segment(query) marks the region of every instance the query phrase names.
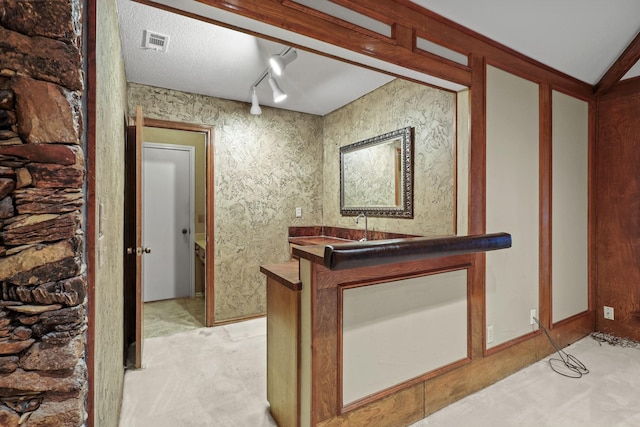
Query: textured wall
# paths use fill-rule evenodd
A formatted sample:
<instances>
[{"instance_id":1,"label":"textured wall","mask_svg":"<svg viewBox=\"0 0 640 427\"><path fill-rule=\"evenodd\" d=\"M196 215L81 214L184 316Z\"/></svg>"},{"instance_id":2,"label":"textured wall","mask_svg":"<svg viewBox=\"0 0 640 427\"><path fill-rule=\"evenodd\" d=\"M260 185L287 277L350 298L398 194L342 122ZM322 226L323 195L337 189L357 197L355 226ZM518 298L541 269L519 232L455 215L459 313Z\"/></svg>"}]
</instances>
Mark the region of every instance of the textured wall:
<instances>
[{"instance_id":1,"label":"textured wall","mask_svg":"<svg viewBox=\"0 0 640 427\"><path fill-rule=\"evenodd\" d=\"M268 108L264 108L261 116L249 115L249 104L134 84L129 84L129 112L133 111L136 105L142 106L145 117L214 126L215 166L215 319L219 321L264 313L266 309L265 278L259 271L260 264L288 261L287 227L293 225L316 225L322 223L322 117ZM295 207L302 207L303 219L295 219Z\"/></svg>"},{"instance_id":2,"label":"textured wall","mask_svg":"<svg viewBox=\"0 0 640 427\"><path fill-rule=\"evenodd\" d=\"M95 402L95 426L112 427L118 426L123 377L123 297L122 288L123 266L122 262L123 246L123 188L124 160L123 155L124 123L126 112L126 86L117 21L115 0L98 0L97 5L97 32L99 36L96 43L96 168L96 204L103 204L104 234L98 242L105 250L100 258L96 253L95 300L95 378L94 382Z\"/></svg>"},{"instance_id":3,"label":"textured wall","mask_svg":"<svg viewBox=\"0 0 640 427\"><path fill-rule=\"evenodd\" d=\"M410 126L415 127L414 152L414 219L371 218L368 222L370 229L410 234L429 235L454 234L455 206L455 98L454 94L403 80L397 79L327 116L324 121L324 194L323 199L324 225L352 228L356 228L353 217L341 217L340 210L339 147L405 127Z\"/></svg>"}]
</instances>

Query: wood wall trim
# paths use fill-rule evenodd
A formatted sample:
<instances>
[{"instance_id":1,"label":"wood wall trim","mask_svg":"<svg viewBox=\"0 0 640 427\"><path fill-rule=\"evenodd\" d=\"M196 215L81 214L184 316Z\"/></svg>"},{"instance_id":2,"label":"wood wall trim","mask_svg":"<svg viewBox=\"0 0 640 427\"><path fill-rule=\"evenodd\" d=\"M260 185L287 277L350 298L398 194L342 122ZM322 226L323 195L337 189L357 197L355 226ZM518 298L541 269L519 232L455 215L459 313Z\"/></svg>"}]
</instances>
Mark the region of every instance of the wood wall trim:
<instances>
[{"instance_id":1,"label":"wood wall trim","mask_svg":"<svg viewBox=\"0 0 640 427\"><path fill-rule=\"evenodd\" d=\"M95 250L96 246L96 148L97 92L96 84L97 68L96 55L97 15L96 0L88 0L85 31L87 43L86 56L87 65L86 70L87 121L85 149L86 173L86 228L85 237L86 241L87 289L87 335L86 350L87 378L88 383L86 404L87 418L87 427L93 427L95 423L95 324L96 315L95 304L96 257Z\"/></svg>"},{"instance_id":2,"label":"wood wall trim","mask_svg":"<svg viewBox=\"0 0 640 427\"><path fill-rule=\"evenodd\" d=\"M376 38L389 43L394 43L394 37L388 37L360 26L353 24L349 22L304 5L292 0L283 0L282 5L319 18L326 21L363 34L370 37ZM393 22L387 18L378 14L374 17L364 9L356 7L357 11L390 27L390 32L393 33ZM335 3L340 4L340 1L332 1Z\"/></svg>"},{"instance_id":3,"label":"wood wall trim","mask_svg":"<svg viewBox=\"0 0 640 427\"><path fill-rule=\"evenodd\" d=\"M587 221L588 233L588 293L588 309L591 313L595 310L597 278L597 176L597 119L597 101L589 101L588 112L588 145L588 217ZM592 326L594 331L596 330L595 315Z\"/></svg>"},{"instance_id":4,"label":"wood wall trim","mask_svg":"<svg viewBox=\"0 0 640 427\"><path fill-rule=\"evenodd\" d=\"M470 86L471 80L470 73L423 55L418 55L411 50L385 40L358 32L334 22L328 21L294 8L288 7L278 2L266 0L197 0L202 3L225 10L310 37L397 65L466 86ZM375 9L380 13L385 13L387 8L381 6ZM395 20L393 21L406 26L406 22ZM390 5L384 2L385 7Z\"/></svg>"},{"instance_id":5,"label":"wood wall trim","mask_svg":"<svg viewBox=\"0 0 640 427\"><path fill-rule=\"evenodd\" d=\"M596 85L595 84L594 92L597 97L606 94L640 59L640 31L631 43L627 47Z\"/></svg>"},{"instance_id":6,"label":"wood wall trim","mask_svg":"<svg viewBox=\"0 0 640 427\"><path fill-rule=\"evenodd\" d=\"M467 86L470 86L470 77L455 68L412 52L398 46L354 31L286 6L281 3L267 0L199 0L200 2L327 42L395 64L412 69ZM472 54L490 57L503 67L515 67L525 74L529 80L545 81L563 88L579 97L593 97L592 86L551 68L417 5L406 0L363 0L358 2L358 12L368 11L367 16L381 14L388 17L394 22L428 34L436 34L443 44L454 50L470 51ZM354 2L345 0L341 3L352 8Z\"/></svg>"},{"instance_id":7,"label":"wood wall trim","mask_svg":"<svg viewBox=\"0 0 640 427\"><path fill-rule=\"evenodd\" d=\"M627 96L631 96L640 93L640 76L634 78L622 80L612 86L607 92L600 95L598 97L599 100L606 100L618 98Z\"/></svg>"},{"instance_id":8,"label":"wood wall trim","mask_svg":"<svg viewBox=\"0 0 640 427\"><path fill-rule=\"evenodd\" d=\"M539 216L539 288L538 319L543 326L548 329L552 321L552 218L552 187L553 178L552 173L553 169L552 148L552 91L549 84L543 83L539 85L539 113L540 117L539 130L540 151L539 170L539 183L540 187L539 198L540 205Z\"/></svg>"},{"instance_id":9,"label":"wood wall trim","mask_svg":"<svg viewBox=\"0 0 640 427\"><path fill-rule=\"evenodd\" d=\"M532 337L500 351L494 352L486 357L475 360L471 363L432 379L425 382L425 416L430 414L466 396L482 389L542 359L555 351L544 334L538 333ZM561 348L566 346L589 334L592 330L591 326L592 316L584 315L568 320L554 330L551 335Z\"/></svg>"},{"instance_id":10,"label":"wood wall trim","mask_svg":"<svg viewBox=\"0 0 640 427\"><path fill-rule=\"evenodd\" d=\"M563 87L575 96L593 98L592 86L522 54L481 34L469 29L408 0L394 0L391 4L379 2L375 0L367 0L363 2L379 9L384 7L386 12L396 19L409 20L417 29L425 31L429 34L437 34L443 45L455 50L467 51L475 55L484 56L491 59L495 65L501 68L518 68L526 79L534 81L545 81ZM393 12L397 9L397 13Z\"/></svg>"},{"instance_id":11,"label":"wood wall trim","mask_svg":"<svg viewBox=\"0 0 640 427\"><path fill-rule=\"evenodd\" d=\"M155 119L145 118L144 125L148 127L152 127L204 133L206 140L205 146L206 166L205 178L206 184L206 216L205 220L206 232L206 242L207 248L206 252L205 285L205 327L211 327L219 324L215 322L215 239L209 239L209 232L214 230L215 210L214 167L215 169L214 160L214 127L209 125L195 124Z\"/></svg>"},{"instance_id":12,"label":"wood wall trim","mask_svg":"<svg viewBox=\"0 0 640 427\"><path fill-rule=\"evenodd\" d=\"M486 230L486 61L482 56L471 55L472 71L472 86L470 91L471 128L469 153L470 157L469 178L469 216L468 230L469 234L484 234ZM480 253L475 255L475 266L472 270L472 288L469 296L470 303L471 359L482 357L486 346L486 313L485 309L486 303L486 254Z\"/></svg>"}]
</instances>

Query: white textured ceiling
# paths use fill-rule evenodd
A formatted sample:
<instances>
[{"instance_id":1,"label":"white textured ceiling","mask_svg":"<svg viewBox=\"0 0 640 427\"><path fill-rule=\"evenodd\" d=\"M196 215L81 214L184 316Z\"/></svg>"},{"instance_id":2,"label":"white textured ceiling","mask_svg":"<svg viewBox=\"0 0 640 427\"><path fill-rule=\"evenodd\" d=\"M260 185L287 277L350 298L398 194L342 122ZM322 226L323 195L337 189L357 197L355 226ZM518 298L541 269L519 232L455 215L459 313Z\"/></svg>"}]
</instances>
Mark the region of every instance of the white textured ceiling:
<instances>
[{"instance_id":1,"label":"white textured ceiling","mask_svg":"<svg viewBox=\"0 0 640 427\"><path fill-rule=\"evenodd\" d=\"M640 0L486 0L480 1L458 0L410 0L418 4L564 73L591 84L596 84L640 30ZM250 102L250 87L264 70L269 55L279 53L285 46L126 0L117 0L127 77L129 81L246 102ZM391 80L390 76L299 50L298 59L289 65L279 84L290 95L284 103L274 104L266 80L257 87L260 104L320 115L324 115ZM400 75L453 90L461 90L461 86L365 56L191 0L156 0L157 3L307 47L393 74ZM328 0L299 0L308 5L332 14L342 14L341 18L380 32L386 31L369 19L353 12L347 13ZM170 35L167 54L141 49L143 29ZM636 64L623 78L640 76L640 65Z\"/></svg>"},{"instance_id":2,"label":"white textured ceiling","mask_svg":"<svg viewBox=\"0 0 640 427\"><path fill-rule=\"evenodd\" d=\"M137 3L119 0L118 8L127 80L132 82L246 102L251 100L251 87L265 70L269 55L280 53L286 45L279 44ZM298 50L298 58L288 65L282 77L276 77L280 86L288 95L286 100L278 104L273 103L271 90L266 79L256 87L261 106L270 106L319 115L324 115L358 98L393 79L387 75L304 51ZM142 48L143 34L144 29L170 36L167 53Z\"/></svg>"}]
</instances>

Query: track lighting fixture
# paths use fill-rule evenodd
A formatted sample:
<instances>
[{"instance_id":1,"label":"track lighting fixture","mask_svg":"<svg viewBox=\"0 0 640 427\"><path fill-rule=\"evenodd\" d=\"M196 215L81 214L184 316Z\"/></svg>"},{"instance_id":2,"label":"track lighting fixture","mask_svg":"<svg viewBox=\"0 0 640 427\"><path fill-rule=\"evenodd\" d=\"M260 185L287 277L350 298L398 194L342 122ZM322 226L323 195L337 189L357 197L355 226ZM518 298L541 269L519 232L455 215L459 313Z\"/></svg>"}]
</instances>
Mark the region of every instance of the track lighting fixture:
<instances>
[{"instance_id":1,"label":"track lighting fixture","mask_svg":"<svg viewBox=\"0 0 640 427\"><path fill-rule=\"evenodd\" d=\"M270 86L273 92L273 98L274 102L278 103L286 99L287 95L279 86L277 82L269 72L269 77L268 81Z\"/></svg>"},{"instance_id":2,"label":"track lighting fixture","mask_svg":"<svg viewBox=\"0 0 640 427\"><path fill-rule=\"evenodd\" d=\"M277 76L281 76L286 66L297 58L297 51L290 47L286 47L280 54L276 55L272 55L269 60L270 68Z\"/></svg>"},{"instance_id":3,"label":"track lighting fixture","mask_svg":"<svg viewBox=\"0 0 640 427\"><path fill-rule=\"evenodd\" d=\"M251 114L256 115L260 115L262 112L261 108L259 104L255 86L253 87L252 88L252 103L250 111Z\"/></svg>"},{"instance_id":4,"label":"track lighting fixture","mask_svg":"<svg viewBox=\"0 0 640 427\"><path fill-rule=\"evenodd\" d=\"M272 72L278 76L281 76L286 66L297 58L297 51L290 47L286 47L280 54L271 56L269 60L270 64L258 78L251 87L251 105L250 114L258 115L262 113L257 97L256 88L265 78L268 78L268 82L272 90L274 102L278 103L286 99L287 95L280 87L278 83L272 75Z\"/></svg>"}]
</instances>

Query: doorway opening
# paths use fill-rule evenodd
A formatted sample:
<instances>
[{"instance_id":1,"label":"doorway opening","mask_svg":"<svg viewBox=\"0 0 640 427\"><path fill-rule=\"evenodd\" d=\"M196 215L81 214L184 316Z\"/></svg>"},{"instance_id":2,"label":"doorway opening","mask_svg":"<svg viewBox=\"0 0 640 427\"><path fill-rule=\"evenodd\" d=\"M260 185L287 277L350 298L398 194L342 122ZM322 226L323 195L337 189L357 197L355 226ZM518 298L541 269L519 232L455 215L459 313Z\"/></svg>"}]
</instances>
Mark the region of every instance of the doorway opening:
<instances>
[{"instance_id":1,"label":"doorway opening","mask_svg":"<svg viewBox=\"0 0 640 427\"><path fill-rule=\"evenodd\" d=\"M135 301L135 295L130 285L125 290L125 349L130 348L134 335L143 338L164 335L204 326L209 327L214 325L214 203L213 172L214 168L213 127L208 126L144 118L141 139L148 146L161 147L162 145L182 151L179 146L193 151L193 208L188 225L180 225L175 240L184 239L188 245L189 265L188 279L172 280L179 285L188 282L187 292L183 290L175 294L165 293L144 298L144 309L138 308L131 302L127 303L127 299ZM155 243L156 249L146 241L149 251L145 256L147 260L156 252L161 253L166 242ZM138 199L129 201L131 205L142 202L145 197L144 192ZM125 215L125 234L127 229L126 222L136 222ZM143 169L140 163L138 172L144 182ZM126 185L129 198L137 199ZM139 229L146 230L146 220ZM154 325L154 319L160 319L160 324ZM141 329L139 335L133 333L136 329ZM155 212L162 208L154 207Z\"/></svg>"},{"instance_id":2,"label":"doorway opening","mask_svg":"<svg viewBox=\"0 0 640 427\"><path fill-rule=\"evenodd\" d=\"M194 243L190 250L193 255L193 294L185 298L177 298L165 301L149 303L149 310L145 310L145 317L152 321L145 323L145 336L157 336L153 330L153 317L155 312L165 323L172 320L171 312L175 314L172 330L180 330L181 319L195 319L203 325L209 327L214 325L214 293L213 210L214 203L213 174L213 127L209 126L144 118L144 142L176 144L194 148L195 159L193 231ZM151 307L155 304L159 309Z\"/></svg>"}]
</instances>

